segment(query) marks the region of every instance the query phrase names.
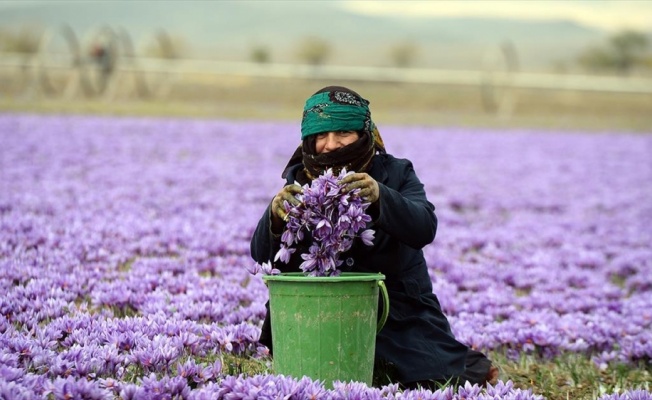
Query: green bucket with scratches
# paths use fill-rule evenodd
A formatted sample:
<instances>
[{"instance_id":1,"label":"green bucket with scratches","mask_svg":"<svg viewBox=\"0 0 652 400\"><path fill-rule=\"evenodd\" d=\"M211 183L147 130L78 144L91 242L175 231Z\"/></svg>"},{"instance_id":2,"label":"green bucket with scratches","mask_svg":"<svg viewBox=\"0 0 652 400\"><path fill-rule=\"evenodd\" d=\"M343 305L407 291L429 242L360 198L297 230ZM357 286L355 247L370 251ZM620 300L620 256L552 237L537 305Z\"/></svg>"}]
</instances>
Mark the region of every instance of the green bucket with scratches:
<instances>
[{"instance_id":1,"label":"green bucket with scratches","mask_svg":"<svg viewBox=\"0 0 652 400\"><path fill-rule=\"evenodd\" d=\"M291 376L299 379L305 376L322 381L328 387L332 387L332 382L338 380L344 382L356 381L372 385L376 335L386 321L389 310L389 299L382 274L364 273L344 273L335 277L309 277L299 273L286 273L277 275L262 276L269 290L270 316L272 335L274 373ZM379 294L383 299L382 314L378 319Z\"/></svg>"}]
</instances>

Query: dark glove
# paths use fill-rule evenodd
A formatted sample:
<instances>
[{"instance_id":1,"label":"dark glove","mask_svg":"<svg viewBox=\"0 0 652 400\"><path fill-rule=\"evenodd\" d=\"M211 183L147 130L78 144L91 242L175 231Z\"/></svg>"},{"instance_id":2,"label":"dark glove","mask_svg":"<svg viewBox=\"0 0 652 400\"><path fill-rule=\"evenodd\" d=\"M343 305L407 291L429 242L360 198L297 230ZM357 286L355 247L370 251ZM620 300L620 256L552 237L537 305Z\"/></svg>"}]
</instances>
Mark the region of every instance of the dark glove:
<instances>
[{"instance_id":1,"label":"dark glove","mask_svg":"<svg viewBox=\"0 0 652 400\"><path fill-rule=\"evenodd\" d=\"M377 182L367 173L355 173L350 175L349 175L342 179L341 183L345 185L344 188L345 192L350 192L356 189L360 189L358 194L365 202L374 203L379 200L379 187Z\"/></svg>"},{"instance_id":2,"label":"dark glove","mask_svg":"<svg viewBox=\"0 0 652 400\"><path fill-rule=\"evenodd\" d=\"M297 184L291 184L283 187L277 194L272 201L271 209L272 217L272 222L273 228L280 228L286 220L287 216L284 206L284 202L288 202L292 207L301 203L295 196L297 194L302 193L302 187Z\"/></svg>"}]
</instances>

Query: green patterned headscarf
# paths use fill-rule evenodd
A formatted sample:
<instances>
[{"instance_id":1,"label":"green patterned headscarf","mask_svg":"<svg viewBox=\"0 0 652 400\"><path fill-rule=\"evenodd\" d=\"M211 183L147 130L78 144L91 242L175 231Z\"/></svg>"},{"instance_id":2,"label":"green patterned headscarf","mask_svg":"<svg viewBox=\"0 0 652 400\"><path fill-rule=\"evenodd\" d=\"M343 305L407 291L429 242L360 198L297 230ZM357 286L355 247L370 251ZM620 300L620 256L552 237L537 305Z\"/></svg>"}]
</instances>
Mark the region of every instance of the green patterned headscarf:
<instances>
[{"instance_id":1,"label":"green patterned headscarf","mask_svg":"<svg viewBox=\"0 0 652 400\"><path fill-rule=\"evenodd\" d=\"M308 136L324 132L335 131L360 131L373 132L375 127L370 117L369 103L368 101L349 92L335 90L335 91L324 92L318 93L310 97L305 103L301 128L301 138L304 139Z\"/></svg>"}]
</instances>

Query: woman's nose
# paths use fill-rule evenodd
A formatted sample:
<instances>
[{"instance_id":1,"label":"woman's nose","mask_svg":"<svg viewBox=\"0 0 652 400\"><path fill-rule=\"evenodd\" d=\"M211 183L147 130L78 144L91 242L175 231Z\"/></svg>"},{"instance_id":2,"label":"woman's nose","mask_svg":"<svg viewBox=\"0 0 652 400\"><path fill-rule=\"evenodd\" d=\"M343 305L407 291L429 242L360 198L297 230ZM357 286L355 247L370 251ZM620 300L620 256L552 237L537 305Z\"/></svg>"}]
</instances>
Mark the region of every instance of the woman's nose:
<instances>
[{"instance_id":1,"label":"woman's nose","mask_svg":"<svg viewBox=\"0 0 652 400\"><path fill-rule=\"evenodd\" d=\"M333 151L339 148L339 142L335 133L332 132L327 135L325 144L324 149L326 151Z\"/></svg>"}]
</instances>

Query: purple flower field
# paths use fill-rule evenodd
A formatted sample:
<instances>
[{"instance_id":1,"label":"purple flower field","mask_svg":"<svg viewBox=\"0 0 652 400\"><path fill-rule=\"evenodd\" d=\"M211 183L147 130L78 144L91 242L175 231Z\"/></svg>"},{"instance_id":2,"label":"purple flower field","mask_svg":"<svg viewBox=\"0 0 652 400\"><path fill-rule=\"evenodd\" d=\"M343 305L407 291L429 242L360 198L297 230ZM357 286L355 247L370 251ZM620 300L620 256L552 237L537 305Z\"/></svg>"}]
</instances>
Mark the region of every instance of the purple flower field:
<instances>
[{"instance_id":1,"label":"purple flower field","mask_svg":"<svg viewBox=\"0 0 652 400\"><path fill-rule=\"evenodd\" d=\"M435 391L401 391L394 385L373 389L357 383L341 383L327 390L321 382L273 375L240 376L228 366L225 357L252 357L269 364L266 349L257 343L268 293L260 277L250 275L249 239L262 212L283 183L279 175L299 141L299 124L202 120L18 115L0 114L0 399L54 398L59 399L142 398L235 399L255 398L384 399L542 399L505 381L485 389L475 386ZM513 358L528 354L549 358L566 352L588 355L601 369L618 363L649 366L652 361L652 135L472 130L411 127L384 127L379 125L389 153L411 159L435 207L440 223L436 241L424 250L431 270L434 288L458 338L477 349L503 351ZM625 387L623 393L604 394L601 399L652 399L651 392Z\"/></svg>"}]
</instances>

